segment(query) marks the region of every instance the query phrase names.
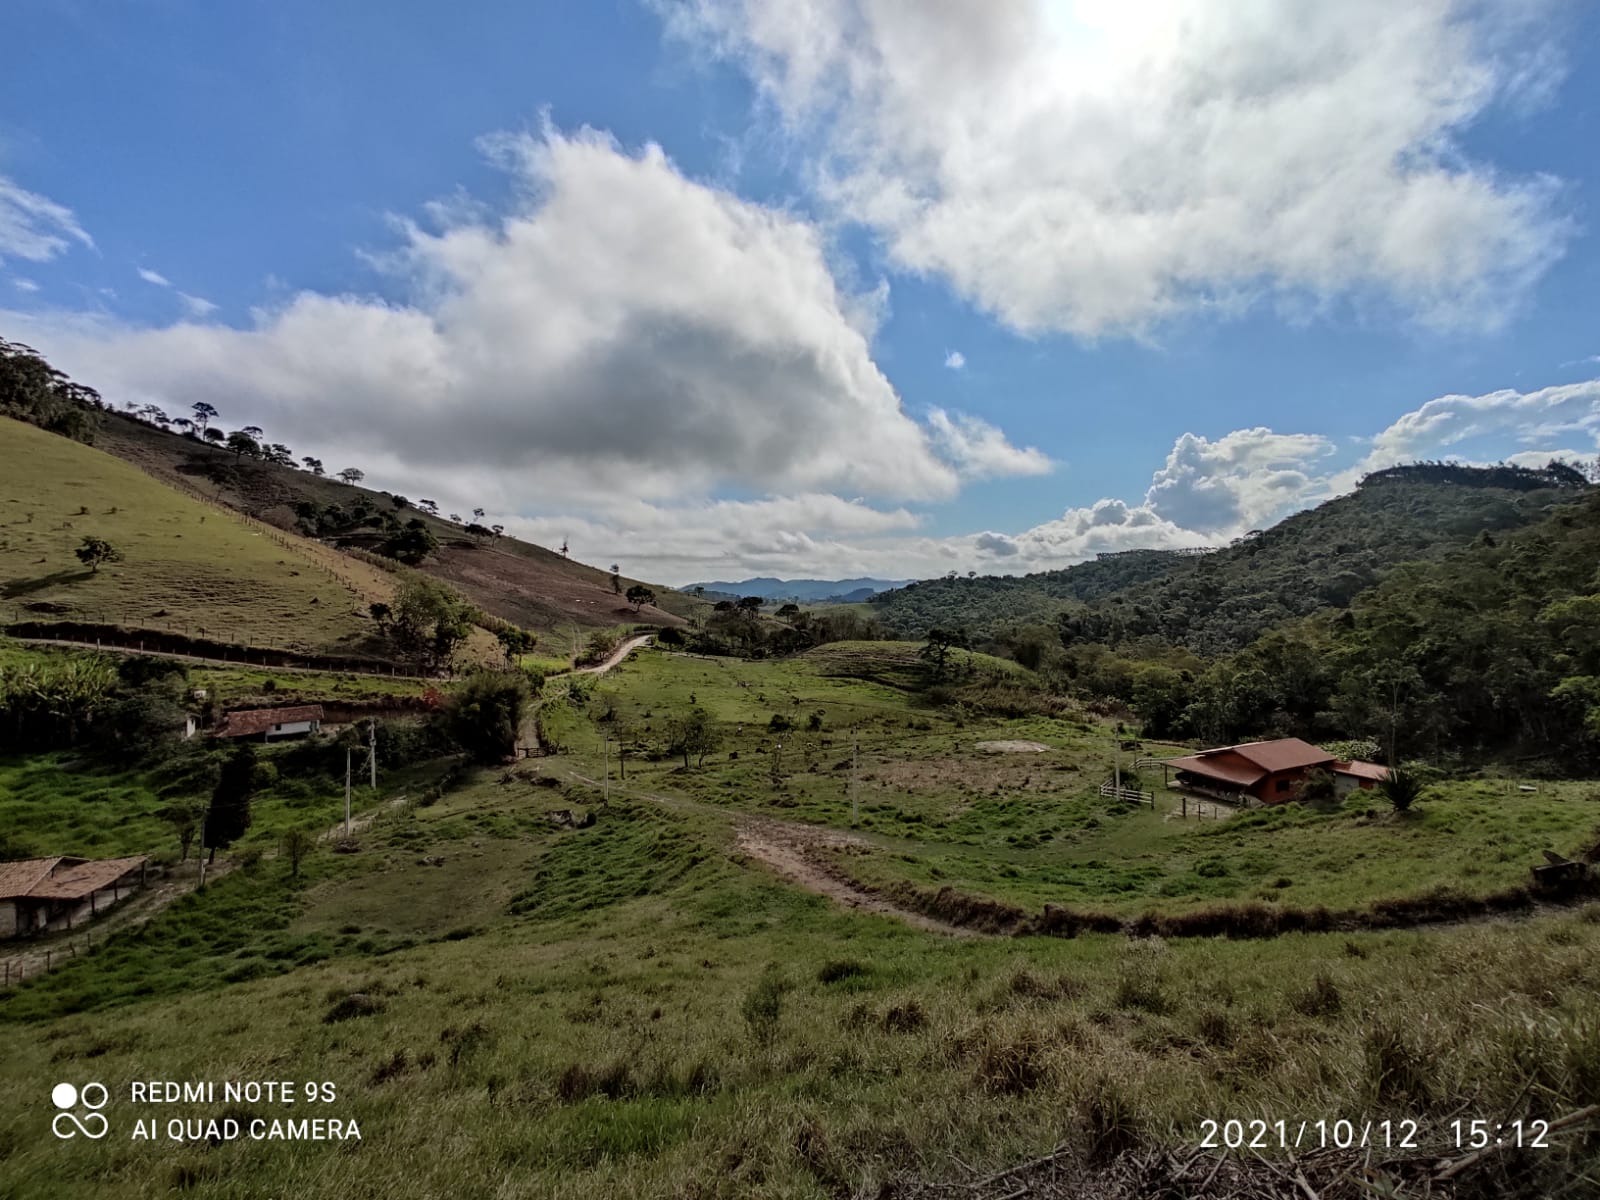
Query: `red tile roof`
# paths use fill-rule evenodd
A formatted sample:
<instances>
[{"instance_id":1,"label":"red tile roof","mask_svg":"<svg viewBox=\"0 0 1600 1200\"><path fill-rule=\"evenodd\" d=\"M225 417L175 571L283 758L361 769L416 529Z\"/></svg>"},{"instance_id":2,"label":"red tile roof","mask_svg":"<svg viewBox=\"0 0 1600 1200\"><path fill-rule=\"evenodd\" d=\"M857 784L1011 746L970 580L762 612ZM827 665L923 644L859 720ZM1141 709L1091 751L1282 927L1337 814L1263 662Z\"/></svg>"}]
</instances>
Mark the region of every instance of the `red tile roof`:
<instances>
[{"instance_id":1,"label":"red tile roof","mask_svg":"<svg viewBox=\"0 0 1600 1200\"><path fill-rule=\"evenodd\" d=\"M296 722L311 721L320 723L323 719L323 707L319 704L233 711L225 713L221 724L215 732L217 737L237 737L266 733L273 725Z\"/></svg>"},{"instance_id":2,"label":"red tile roof","mask_svg":"<svg viewBox=\"0 0 1600 1200\"><path fill-rule=\"evenodd\" d=\"M1251 761L1267 772L1276 772L1314 766L1330 766L1335 760L1333 755L1298 738L1285 738L1276 740L1247 743L1225 748ZM1218 751L1206 751L1205 754L1214 754Z\"/></svg>"},{"instance_id":3,"label":"red tile roof","mask_svg":"<svg viewBox=\"0 0 1600 1200\"><path fill-rule=\"evenodd\" d=\"M1200 754L1167 760L1169 765L1176 769L1216 779L1241 787L1250 787L1268 773L1245 758L1230 751L1223 749Z\"/></svg>"},{"instance_id":4,"label":"red tile roof","mask_svg":"<svg viewBox=\"0 0 1600 1200\"><path fill-rule=\"evenodd\" d=\"M36 886L60 863L64 861L60 856L56 857L0 862L0 899L8 899L27 895ZM74 863L82 860L66 860Z\"/></svg>"},{"instance_id":5,"label":"red tile roof","mask_svg":"<svg viewBox=\"0 0 1600 1200\"><path fill-rule=\"evenodd\" d=\"M147 859L143 856L94 861L60 857L0 863L0 899L82 900L143 866Z\"/></svg>"},{"instance_id":6,"label":"red tile roof","mask_svg":"<svg viewBox=\"0 0 1600 1200\"><path fill-rule=\"evenodd\" d=\"M1388 778L1388 767L1360 760L1351 760L1346 762L1336 762L1332 768L1335 773L1381 782Z\"/></svg>"},{"instance_id":7,"label":"red tile roof","mask_svg":"<svg viewBox=\"0 0 1600 1200\"><path fill-rule=\"evenodd\" d=\"M1334 756L1300 739L1288 738L1209 749L1194 755L1167 760L1167 764L1173 768L1217 779L1241 787L1249 787L1272 774L1315 766L1332 767L1335 762Z\"/></svg>"}]
</instances>

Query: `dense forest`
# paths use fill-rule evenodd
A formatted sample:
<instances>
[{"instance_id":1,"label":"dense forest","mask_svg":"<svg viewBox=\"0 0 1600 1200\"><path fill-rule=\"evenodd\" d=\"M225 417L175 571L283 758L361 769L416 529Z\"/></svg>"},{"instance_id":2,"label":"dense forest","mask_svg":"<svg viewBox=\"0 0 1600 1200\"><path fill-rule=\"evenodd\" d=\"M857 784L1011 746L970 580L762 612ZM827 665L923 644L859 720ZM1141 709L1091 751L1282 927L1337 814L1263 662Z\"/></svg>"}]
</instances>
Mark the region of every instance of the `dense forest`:
<instances>
[{"instance_id":1,"label":"dense forest","mask_svg":"<svg viewBox=\"0 0 1600 1200\"><path fill-rule=\"evenodd\" d=\"M1208 656L1242 648L1269 628L1327 607L1343 608L1399 563L1436 558L1466 544L1483 531L1500 532L1539 521L1548 507L1588 485L1582 473L1558 463L1543 469L1511 467L1474 468L1442 463L1405 466L1369 475L1357 490L1209 553L1149 550L1111 554L1061 570L1016 577L942 577L881 594L870 601L879 620L902 636L918 636L930 627L959 628L980 639L1002 637L1007 630L1039 621L1060 622L1073 640L1117 646L1151 637Z\"/></svg>"}]
</instances>

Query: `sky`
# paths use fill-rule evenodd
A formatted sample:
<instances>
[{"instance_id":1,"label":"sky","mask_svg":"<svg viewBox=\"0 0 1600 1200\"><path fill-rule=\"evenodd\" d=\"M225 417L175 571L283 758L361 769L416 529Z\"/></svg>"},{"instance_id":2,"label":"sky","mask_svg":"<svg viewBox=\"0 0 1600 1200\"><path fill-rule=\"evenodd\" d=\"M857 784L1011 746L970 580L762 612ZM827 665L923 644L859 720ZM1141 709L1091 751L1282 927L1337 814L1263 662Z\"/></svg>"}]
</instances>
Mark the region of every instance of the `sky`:
<instances>
[{"instance_id":1,"label":"sky","mask_svg":"<svg viewBox=\"0 0 1600 1200\"><path fill-rule=\"evenodd\" d=\"M746 577L910 577L1043 571L1129 547L1216 545L1355 487L1364 471L1420 459L1593 462L1600 451L1600 8L1573 0L1347 0L1339 5L1165 0L602 0L573 4L327 0L10 0L7 39L23 48L0 77L0 337L30 344L116 406L214 404L225 427L262 426L270 439L451 513L481 508L514 533L663 584Z\"/></svg>"}]
</instances>

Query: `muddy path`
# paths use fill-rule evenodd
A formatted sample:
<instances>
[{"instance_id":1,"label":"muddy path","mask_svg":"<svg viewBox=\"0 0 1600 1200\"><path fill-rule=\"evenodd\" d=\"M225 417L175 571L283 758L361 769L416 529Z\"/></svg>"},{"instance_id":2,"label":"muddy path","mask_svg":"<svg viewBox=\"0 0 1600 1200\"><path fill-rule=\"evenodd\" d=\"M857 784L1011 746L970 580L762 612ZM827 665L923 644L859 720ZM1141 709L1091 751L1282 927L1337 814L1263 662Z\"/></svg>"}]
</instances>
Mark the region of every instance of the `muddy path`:
<instances>
[{"instance_id":1,"label":"muddy path","mask_svg":"<svg viewBox=\"0 0 1600 1200\"><path fill-rule=\"evenodd\" d=\"M679 796L641 790L613 781L610 788L612 793L678 810L713 814L732 823L735 853L757 861L787 881L854 910L892 917L918 929L947 936L970 938L984 935L978 931L941 920L897 903L857 883L828 860L826 853L843 848L873 846L872 840L847 831L733 811ZM604 786L600 782L569 768L565 773L569 779L599 790Z\"/></svg>"}]
</instances>

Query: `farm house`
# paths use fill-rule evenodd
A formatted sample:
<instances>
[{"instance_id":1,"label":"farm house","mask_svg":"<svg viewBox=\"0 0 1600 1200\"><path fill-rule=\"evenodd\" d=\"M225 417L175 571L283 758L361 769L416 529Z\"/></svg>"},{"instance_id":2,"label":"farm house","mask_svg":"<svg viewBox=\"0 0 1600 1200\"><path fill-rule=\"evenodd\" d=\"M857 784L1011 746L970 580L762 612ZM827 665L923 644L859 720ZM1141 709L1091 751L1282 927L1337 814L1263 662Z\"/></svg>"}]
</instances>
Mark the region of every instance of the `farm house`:
<instances>
[{"instance_id":1,"label":"farm house","mask_svg":"<svg viewBox=\"0 0 1600 1200\"><path fill-rule=\"evenodd\" d=\"M1298 788L1314 770L1326 771L1334 777L1336 793L1343 796L1353 790L1373 788L1387 776L1387 768L1358 760L1341 760L1324 750L1295 737L1208 749L1195 754L1163 761L1163 773L1175 772L1175 777L1168 778L1168 786L1231 803L1246 805L1279 803L1294 798Z\"/></svg>"},{"instance_id":2,"label":"farm house","mask_svg":"<svg viewBox=\"0 0 1600 1200\"><path fill-rule=\"evenodd\" d=\"M228 739L248 738L269 741L306 736L320 731L324 716L323 707L319 704L284 707L242 710L225 713L220 724L213 732L214 737Z\"/></svg>"},{"instance_id":3,"label":"farm house","mask_svg":"<svg viewBox=\"0 0 1600 1200\"><path fill-rule=\"evenodd\" d=\"M99 914L143 884L147 859L143 856L103 860L59 856L0 863L0 938L22 937L64 927Z\"/></svg>"}]
</instances>

